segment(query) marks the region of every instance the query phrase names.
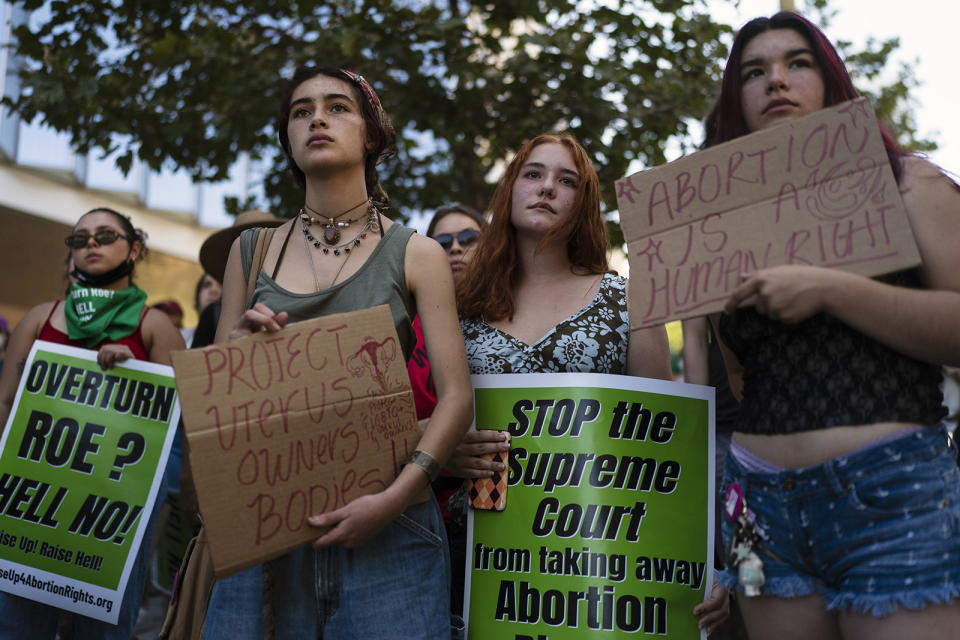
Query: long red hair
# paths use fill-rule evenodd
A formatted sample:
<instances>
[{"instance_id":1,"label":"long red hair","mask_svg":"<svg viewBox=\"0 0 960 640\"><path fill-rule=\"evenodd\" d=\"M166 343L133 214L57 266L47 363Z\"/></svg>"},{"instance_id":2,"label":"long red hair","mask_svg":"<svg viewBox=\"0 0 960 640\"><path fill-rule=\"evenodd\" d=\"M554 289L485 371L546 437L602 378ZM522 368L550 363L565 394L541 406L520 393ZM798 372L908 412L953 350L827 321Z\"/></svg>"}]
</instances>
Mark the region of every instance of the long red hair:
<instances>
[{"instance_id":1,"label":"long red hair","mask_svg":"<svg viewBox=\"0 0 960 640\"><path fill-rule=\"evenodd\" d=\"M497 186L490 204L491 222L481 237L475 253L457 287L458 312L464 317L482 317L489 321L512 318L515 310L514 290L519 274L519 260L515 229L511 222L511 208L513 185L535 146L551 143L563 145L571 154L580 179L571 215L549 232L540 242L537 251L541 251L553 238L566 237L567 256L575 273L598 274L609 271L607 256L608 240L600 206L600 190L598 176L584 148L570 134L541 134L529 141L517 152Z\"/></svg>"}]
</instances>

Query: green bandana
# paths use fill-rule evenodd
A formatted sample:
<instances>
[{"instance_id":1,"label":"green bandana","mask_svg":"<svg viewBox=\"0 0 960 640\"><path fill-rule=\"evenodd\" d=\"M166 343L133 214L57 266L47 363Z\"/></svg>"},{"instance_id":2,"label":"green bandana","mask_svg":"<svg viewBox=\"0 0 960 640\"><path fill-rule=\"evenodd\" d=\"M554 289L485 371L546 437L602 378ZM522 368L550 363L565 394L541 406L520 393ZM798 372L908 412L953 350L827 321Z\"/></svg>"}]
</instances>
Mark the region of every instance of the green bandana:
<instances>
[{"instance_id":1,"label":"green bandana","mask_svg":"<svg viewBox=\"0 0 960 640\"><path fill-rule=\"evenodd\" d=\"M116 341L131 334L139 326L141 312L147 296L145 292L135 285L119 290L114 290L89 287L72 284L64 308L69 339L74 340L83 340L88 347L92 348L105 341Z\"/></svg>"}]
</instances>

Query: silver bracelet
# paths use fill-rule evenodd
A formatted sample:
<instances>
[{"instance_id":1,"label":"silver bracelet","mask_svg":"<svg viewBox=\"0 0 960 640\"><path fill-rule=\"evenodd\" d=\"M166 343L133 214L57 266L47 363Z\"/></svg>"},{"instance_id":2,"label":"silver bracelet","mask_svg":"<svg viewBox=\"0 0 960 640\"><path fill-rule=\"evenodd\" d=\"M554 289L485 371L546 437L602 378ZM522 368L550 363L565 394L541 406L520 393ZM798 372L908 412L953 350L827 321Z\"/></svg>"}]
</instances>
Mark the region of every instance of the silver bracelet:
<instances>
[{"instance_id":1,"label":"silver bracelet","mask_svg":"<svg viewBox=\"0 0 960 640\"><path fill-rule=\"evenodd\" d=\"M433 482L439 474L441 469L440 464L429 454L421 450L415 450L411 455L407 463L412 464L422 469L427 476L430 482Z\"/></svg>"}]
</instances>

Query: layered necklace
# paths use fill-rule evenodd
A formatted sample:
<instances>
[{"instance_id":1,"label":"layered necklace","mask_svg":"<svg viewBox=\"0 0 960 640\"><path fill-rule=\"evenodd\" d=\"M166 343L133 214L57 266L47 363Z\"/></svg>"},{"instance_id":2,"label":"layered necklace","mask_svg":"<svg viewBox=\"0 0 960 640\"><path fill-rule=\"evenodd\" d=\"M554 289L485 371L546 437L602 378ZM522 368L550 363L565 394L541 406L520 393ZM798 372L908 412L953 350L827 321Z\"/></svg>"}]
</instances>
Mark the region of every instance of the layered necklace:
<instances>
[{"instance_id":1,"label":"layered necklace","mask_svg":"<svg viewBox=\"0 0 960 640\"><path fill-rule=\"evenodd\" d=\"M338 257L342 252L348 254L352 248L358 246L361 240L366 238L368 231L377 229L379 225L378 218L378 211L368 198L335 216L331 217L319 213L305 205L300 211L301 224L305 240L326 254L331 252ZM355 236L345 242L341 242L342 237L341 230L365 218L367 220ZM368 205L365 213L354 218L343 220L338 219L364 204ZM310 228L315 224L319 224L322 230L319 238L313 235ZM311 216L307 212L313 214L318 217Z\"/></svg>"},{"instance_id":2,"label":"layered necklace","mask_svg":"<svg viewBox=\"0 0 960 640\"><path fill-rule=\"evenodd\" d=\"M338 215L331 217L320 214L305 205L300 211L301 224L304 238L304 250L314 278L315 290L321 291L319 279L310 249L310 245L326 254L332 253L338 257L342 252L345 256L328 287L335 284L349 259L351 249L357 247L371 229L382 234L379 211L369 198ZM357 233L349 240L341 243L342 235L340 229L345 228L365 217L366 221ZM366 213L355 218L341 221L339 218L367 203ZM318 223L323 230L319 239L311 233L311 226ZM307 210L319 217L315 218L307 214Z\"/></svg>"}]
</instances>

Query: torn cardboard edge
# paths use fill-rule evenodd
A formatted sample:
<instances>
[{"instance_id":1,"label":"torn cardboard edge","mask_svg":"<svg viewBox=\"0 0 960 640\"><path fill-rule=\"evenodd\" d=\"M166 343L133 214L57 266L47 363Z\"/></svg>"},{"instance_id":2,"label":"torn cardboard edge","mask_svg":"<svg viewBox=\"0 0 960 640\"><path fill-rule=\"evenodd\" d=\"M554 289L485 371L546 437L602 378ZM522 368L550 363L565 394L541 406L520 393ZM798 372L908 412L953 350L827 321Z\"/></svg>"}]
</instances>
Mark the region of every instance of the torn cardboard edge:
<instances>
[{"instance_id":1,"label":"torn cardboard edge","mask_svg":"<svg viewBox=\"0 0 960 640\"><path fill-rule=\"evenodd\" d=\"M875 117L867 101L860 99L731 141L618 181L618 194L630 265L629 303L631 331L720 310L744 272L784 264L807 264L846 270L870 277L915 266L921 261ZM731 195L697 202L698 195L680 197L694 173L728 158L760 157L765 153L780 159L756 166L751 177L763 176L763 185L738 183ZM815 139L824 152L811 162L794 160L794 135L801 141ZM624 181L636 192L650 197L647 202L626 204L622 196ZM653 199L656 184L668 196L666 200ZM685 202L683 211L677 211L668 198L677 196L673 203ZM850 145L848 137L854 137L863 144ZM796 248L814 237L802 252ZM819 255L811 255L818 242ZM732 273L737 281L728 287ZM860 238L864 228L869 240ZM851 132L843 127L857 127Z\"/></svg>"},{"instance_id":2,"label":"torn cardboard edge","mask_svg":"<svg viewBox=\"0 0 960 640\"><path fill-rule=\"evenodd\" d=\"M825 124L836 123L843 124L842 117L859 110L870 117L865 126L871 135L860 153L846 155L852 159L877 158L871 168L885 169L893 178L878 122L869 101L864 98L853 99L772 128L751 133L657 166L642 170L616 181L615 185L622 226L632 226L623 219L642 218L645 212L649 218L649 207L644 212L643 205L634 202L629 192L647 193L632 183L633 178L642 178L644 185L668 184L687 168L699 168L712 164L727 164L727 162L711 163L714 158L727 161L735 152L764 150L764 143L808 130L814 131ZM741 185L742 195L715 196L715 200L729 200L729 204L718 208L709 206L713 202L689 205L678 211L674 211L672 217L651 225L638 222L636 228L641 231L643 237L688 224L714 214L736 211L746 204L757 202L752 195L758 188L771 194L760 196L774 201L781 183L769 181L767 183L753 186ZM844 174L839 176L830 175L807 186L814 186L844 178ZM625 238L632 239L639 236L635 233L625 234Z\"/></svg>"}]
</instances>

